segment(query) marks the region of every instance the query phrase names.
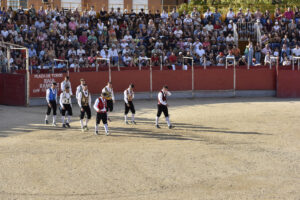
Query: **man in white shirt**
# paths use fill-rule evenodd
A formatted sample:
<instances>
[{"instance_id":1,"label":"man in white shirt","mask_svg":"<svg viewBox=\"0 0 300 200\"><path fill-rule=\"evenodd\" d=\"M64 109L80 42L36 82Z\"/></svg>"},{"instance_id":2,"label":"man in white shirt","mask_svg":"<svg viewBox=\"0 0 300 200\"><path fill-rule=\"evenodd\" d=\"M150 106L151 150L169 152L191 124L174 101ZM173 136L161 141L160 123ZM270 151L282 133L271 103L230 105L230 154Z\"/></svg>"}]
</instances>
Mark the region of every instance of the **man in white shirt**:
<instances>
[{"instance_id":1,"label":"man in white shirt","mask_svg":"<svg viewBox=\"0 0 300 200\"><path fill-rule=\"evenodd\" d=\"M115 102L115 98L112 86L112 84L113 83L109 82L107 83L107 87L106 85L102 90L102 93L105 93L106 94L105 98L107 102L107 113L108 111L111 112L113 111L113 105ZM108 112L107 114L108 120L111 121L109 117L108 116Z\"/></svg>"},{"instance_id":2,"label":"man in white shirt","mask_svg":"<svg viewBox=\"0 0 300 200\"><path fill-rule=\"evenodd\" d=\"M53 121L52 125L55 126L56 126L56 120L57 102L57 91L56 86L57 86L56 82L53 82L50 88L48 90L47 88L46 95L47 107L47 111L45 119L45 124L49 124L48 119L52 109L53 112Z\"/></svg>"},{"instance_id":3,"label":"man in white shirt","mask_svg":"<svg viewBox=\"0 0 300 200\"><path fill-rule=\"evenodd\" d=\"M97 113L96 117L95 134L95 135L99 135L99 129L98 127L101 121L102 121L104 125L105 133L107 135L109 135L108 129L107 118L107 111L106 106L107 108L107 103L105 97L107 94L102 92L100 97L96 99L95 103L94 104L94 108Z\"/></svg>"},{"instance_id":4,"label":"man in white shirt","mask_svg":"<svg viewBox=\"0 0 300 200\"><path fill-rule=\"evenodd\" d=\"M80 80L80 84L81 85L77 86L76 91L76 98L78 101L79 95L78 97L79 93L81 93L83 90L83 86L85 83L85 81L82 77Z\"/></svg>"},{"instance_id":5,"label":"man in white shirt","mask_svg":"<svg viewBox=\"0 0 300 200\"><path fill-rule=\"evenodd\" d=\"M72 114L72 104L71 99L70 88L66 86L65 91L63 91L60 95L60 102L62 118L62 127L65 128L67 127L70 128L70 121ZM65 123L65 119L66 111L68 114L67 120Z\"/></svg>"},{"instance_id":6,"label":"man in white shirt","mask_svg":"<svg viewBox=\"0 0 300 200\"><path fill-rule=\"evenodd\" d=\"M66 87L69 87L69 89L72 96L72 90L71 83L69 79L69 76L65 76L65 80L61 83L61 90L62 92L65 91Z\"/></svg>"},{"instance_id":7,"label":"man in white shirt","mask_svg":"<svg viewBox=\"0 0 300 200\"><path fill-rule=\"evenodd\" d=\"M159 123L159 117L160 117L162 112L163 112L166 119L166 121L168 125L169 129L172 129L173 127L171 123L170 123L168 111L167 96L170 96L171 94L168 90L168 86L163 86L162 90L158 93L158 109L156 119L156 127L159 128L160 128Z\"/></svg>"},{"instance_id":8,"label":"man in white shirt","mask_svg":"<svg viewBox=\"0 0 300 200\"><path fill-rule=\"evenodd\" d=\"M295 48L292 49L292 53L293 55L298 57L299 55L300 57L300 49L298 43Z\"/></svg>"},{"instance_id":9,"label":"man in white shirt","mask_svg":"<svg viewBox=\"0 0 300 200\"><path fill-rule=\"evenodd\" d=\"M201 56L205 54L205 50L204 50L202 45L199 45L199 47L196 51L196 54L200 56L198 57L203 57Z\"/></svg>"},{"instance_id":10,"label":"man in white shirt","mask_svg":"<svg viewBox=\"0 0 300 200\"><path fill-rule=\"evenodd\" d=\"M80 118L81 128L82 132L90 130L88 128L88 122L91 118L91 94L89 93L87 84L83 84L83 91L78 94L78 98L77 100L80 110ZM85 123L85 125L84 126L83 121L85 114L86 112L87 117Z\"/></svg>"},{"instance_id":11,"label":"man in white shirt","mask_svg":"<svg viewBox=\"0 0 300 200\"><path fill-rule=\"evenodd\" d=\"M108 52L110 59L111 57L111 60L114 65L118 63L118 58L119 60L118 56L118 52L115 45L113 43L111 50L110 48Z\"/></svg>"},{"instance_id":12,"label":"man in white shirt","mask_svg":"<svg viewBox=\"0 0 300 200\"><path fill-rule=\"evenodd\" d=\"M124 91L125 110L125 114L124 116L125 120L125 124L128 124L127 117L128 112L129 114L129 110L131 111L132 115L132 121L131 119L132 124L136 124L135 119L135 109L133 104L134 94L134 90L133 92L134 86L133 84L130 84L128 88Z\"/></svg>"}]
</instances>

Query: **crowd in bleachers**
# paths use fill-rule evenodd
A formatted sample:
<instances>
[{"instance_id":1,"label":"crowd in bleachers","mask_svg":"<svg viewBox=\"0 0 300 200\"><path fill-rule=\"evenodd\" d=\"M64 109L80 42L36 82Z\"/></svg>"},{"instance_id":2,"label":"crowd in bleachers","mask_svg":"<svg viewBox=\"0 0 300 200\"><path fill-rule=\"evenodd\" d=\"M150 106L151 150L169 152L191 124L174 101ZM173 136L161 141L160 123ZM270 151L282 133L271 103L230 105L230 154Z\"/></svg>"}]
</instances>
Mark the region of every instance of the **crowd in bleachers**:
<instances>
[{"instance_id":1,"label":"crowd in bleachers","mask_svg":"<svg viewBox=\"0 0 300 200\"><path fill-rule=\"evenodd\" d=\"M109 58L112 66L128 67L137 66L145 66L149 64L145 58L151 58L153 67L160 65L167 66L182 65L184 56L193 57L195 65L216 66L225 66L225 57L234 57L238 65L254 65L267 64L272 56L277 56L281 65L291 65L291 55L300 56L300 49L298 43L300 39L300 13L298 8L277 9L273 12L268 11L262 12L258 9L254 11L241 9L236 13L231 9L223 15L216 9L212 11L208 9L202 14L196 8L190 13L184 12L180 14L175 9L169 13L164 11L146 12L142 9L138 12L116 9L96 11L92 8L81 12L77 10L53 9L49 8L36 10L33 5L27 11L22 8L14 11L10 8L0 10L0 25L1 29L0 42L7 42L29 47L29 64L31 69L41 69L62 68L66 67L66 63L54 59L67 60L70 68L87 68L106 65L106 61L96 58ZM242 52L236 44L234 29L234 24L242 24L253 23L256 28L261 30L261 37L256 40L250 39L246 49ZM11 59L7 60L6 49L2 48L0 52L0 66L4 72L9 61L12 71L25 68L24 51L11 51ZM244 37L243 27L237 32L240 37Z\"/></svg>"}]
</instances>

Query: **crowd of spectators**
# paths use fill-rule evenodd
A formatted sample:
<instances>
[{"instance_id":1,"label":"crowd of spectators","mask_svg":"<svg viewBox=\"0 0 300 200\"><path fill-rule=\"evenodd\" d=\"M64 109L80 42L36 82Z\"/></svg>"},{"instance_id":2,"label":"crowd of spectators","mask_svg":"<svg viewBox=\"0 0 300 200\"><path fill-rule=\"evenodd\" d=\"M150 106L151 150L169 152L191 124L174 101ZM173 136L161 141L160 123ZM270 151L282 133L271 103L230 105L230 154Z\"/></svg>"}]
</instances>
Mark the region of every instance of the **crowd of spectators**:
<instances>
[{"instance_id":1,"label":"crowd of spectators","mask_svg":"<svg viewBox=\"0 0 300 200\"><path fill-rule=\"evenodd\" d=\"M279 56L279 62L283 65L291 65L291 55L300 56L300 49L298 43L300 39L300 13L298 8L293 9L289 8L284 11L278 8L272 13L267 10L263 13L258 9L253 13L248 9L244 12L242 8L236 13L231 9L223 16L216 8L213 12L209 9L201 14L196 8L190 13L184 12L180 15L175 9L169 13L164 11L146 12L142 9L138 12L116 9L107 11L103 8L99 13L92 8L81 12L77 10L53 9L49 8L36 10L33 5L27 11L22 8L14 11L10 8L0 10L0 24L1 30L0 41L26 46L29 50L29 64L31 69L40 69L63 68L67 64L54 59L67 60L70 68L85 68L106 65L106 61L96 58L109 58L113 66L127 67L136 66L145 66L149 64L145 58L151 58L153 66L159 65L170 66L181 65L185 62L190 62L190 60L184 61L183 56L194 57L194 65L217 66L225 66L225 57L234 57L238 65L258 65L271 62L270 56ZM237 46L234 36L234 23L239 25L238 33L242 38L244 33L243 24L252 23L261 30L261 37L256 40L248 39L249 43L243 53ZM0 65L4 71L6 66L9 61L12 70L25 69L24 51L12 51L10 60L7 60L5 49L0 49Z\"/></svg>"}]
</instances>

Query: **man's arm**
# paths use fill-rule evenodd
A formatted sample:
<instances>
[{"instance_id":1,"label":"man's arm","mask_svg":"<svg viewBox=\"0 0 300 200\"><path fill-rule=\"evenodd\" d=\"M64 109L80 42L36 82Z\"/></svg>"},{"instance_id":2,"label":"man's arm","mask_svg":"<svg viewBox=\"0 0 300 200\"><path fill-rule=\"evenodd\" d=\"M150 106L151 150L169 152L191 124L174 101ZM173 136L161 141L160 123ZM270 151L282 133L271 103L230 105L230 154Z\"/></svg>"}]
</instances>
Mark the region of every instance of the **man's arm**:
<instances>
[{"instance_id":1,"label":"man's arm","mask_svg":"<svg viewBox=\"0 0 300 200\"><path fill-rule=\"evenodd\" d=\"M50 103L49 100L49 96L50 90L48 88L46 91L46 100L48 104Z\"/></svg>"},{"instance_id":2,"label":"man's arm","mask_svg":"<svg viewBox=\"0 0 300 200\"><path fill-rule=\"evenodd\" d=\"M78 96L77 101L80 109L82 106L81 102L82 94L82 93L79 93Z\"/></svg>"},{"instance_id":3,"label":"man's arm","mask_svg":"<svg viewBox=\"0 0 300 200\"><path fill-rule=\"evenodd\" d=\"M161 91L158 95L159 102L163 105L167 105L167 104L164 100L163 102L162 95Z\"/></svg>"},{"instance_id":4,"label":"man's arm","mask_svg":"<svg viewBox=\"0 0 300 200\"><path fill-rule=\"evenodd\" d=\"M91 98L91 94L89 92L89 106L91 107L92 102Z\"/></svg>"},{"instance_id":5,"label":"man's arm","mask_svg":"<svg viewBox=\"0 0 300 200\"><path fill-rule=\"evenodd\" d=\"M93 106L96 112L100 112L99 111L98 107L99 99L97 98L94 104L94 106Z\"/></svg>"},{"instance_id":6,"label":"man's arm","mask_svg":"<svg viewBox=\"0 0 300 200\"><path fill-rule=\"evenodd\" d=\"M60 96L60 101L59 102L62 109L64 109L63 102L62 101L63 97L63 93L61 93Z\"/></svg>"},{"instance_id":7,"label":"man's arm","mask_svg":"<svg viewBox=\"0 0 300 200\"><path fill-rule=\"evenodd\" d=\"M65 82L63 82L65 81L61 82L61 91L64 91L65 86Z\"/></svg>"},{"instance_id":8,"label":"man's arm","mask_svg":"<svg viewBox=\"0 0 300 200\"><path fill-rule=\"evenodd\" d=\"M124 93L124 100L127 105L128 103L128 99L127 90L125 90Z\"/></svg>"}]
</instances>

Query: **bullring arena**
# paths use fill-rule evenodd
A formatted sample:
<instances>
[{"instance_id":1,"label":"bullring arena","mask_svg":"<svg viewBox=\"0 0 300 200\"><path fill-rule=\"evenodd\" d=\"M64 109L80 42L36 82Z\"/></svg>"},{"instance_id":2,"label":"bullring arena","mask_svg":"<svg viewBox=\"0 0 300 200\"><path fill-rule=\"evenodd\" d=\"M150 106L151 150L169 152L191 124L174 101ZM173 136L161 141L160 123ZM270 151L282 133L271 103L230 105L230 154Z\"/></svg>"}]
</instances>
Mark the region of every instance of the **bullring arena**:
<instances>
[{"instance_id":1,"label":"bullring arena","mask_svg":"<svg viewBox=\"0 0 300 200\"><path fill-rule=\"evenodd\" d=\"M299 187L300 158L299 151L299 135L300 101L293 99L284 100L273 98L211 98L207 99L169 99L171 118L176 128L169 130L164 124L159 130L154 127L155 105L157 101L139 100L135 103L137 111L136 125L125 125L123 121L123 104L118 102L110 124L111 136L105 136L102 130L100 136L95 136L91 130L82 134L78 120L71 123L72 128L67 130L61 128L44 125L40 114L45 112L45 107L34 107L26 108L1 106L1 135L0 156L1 160L0 169L0 199L7 199L292 199L296 200L300 198ZM79 108L75 107L75 113L79 113ZM95 122L94 115L91 124Z\"/></svg>"},{"instance_id":2,"label":"bullring arena","mask_svg":"<svg viewBox=\"0 0 300 200\"><path fill-rule=\"evenodd\" d=\"M163 0L74 0L70 3L63 0L48 1L26 0L2 0L0 12L0 200L168 200L300 200L300 42L300 13L298 1L264 0L249 1L239 0L228 1L222 0Z\"/></svg>"}]
</instances>

